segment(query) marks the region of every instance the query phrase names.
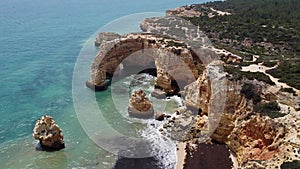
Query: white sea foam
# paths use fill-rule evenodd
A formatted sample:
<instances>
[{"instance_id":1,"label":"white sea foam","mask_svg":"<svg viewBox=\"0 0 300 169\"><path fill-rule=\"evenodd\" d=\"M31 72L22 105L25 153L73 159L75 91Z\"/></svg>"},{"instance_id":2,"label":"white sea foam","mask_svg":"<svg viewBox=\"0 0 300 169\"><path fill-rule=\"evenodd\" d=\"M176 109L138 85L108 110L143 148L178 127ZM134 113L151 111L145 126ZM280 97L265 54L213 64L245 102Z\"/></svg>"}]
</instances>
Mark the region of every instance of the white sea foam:
<instances>
[{"instance_id":1,"label":"white sea foam","mask_svg":"<svg viewBox=\"0 0 300 169\"><path fill-rule=\"evenodd\" d=\"M173 96L169 98L171 99L169 100L175 100L173 101L177 102L179 107L183 106L183 101L181 97L177 96Z\"/></svg>"},{"instance_id":2,"label":"white sea foam","mask_svg":"<svg viewBox=\"0 0 300 169\"><path fill-rule=\"evenodd\" d=\"M159 161L159 166L163 169L172 169L175 167L177 159L176 152L176 145L174 141L164 136L159 132L159 128L161 128L162 122L153 119L147 121L147 127L145 130L141 131L141 136L150 142L150 144L153 149L152 153L155 158Z\"/></svg>"}]
</instances>

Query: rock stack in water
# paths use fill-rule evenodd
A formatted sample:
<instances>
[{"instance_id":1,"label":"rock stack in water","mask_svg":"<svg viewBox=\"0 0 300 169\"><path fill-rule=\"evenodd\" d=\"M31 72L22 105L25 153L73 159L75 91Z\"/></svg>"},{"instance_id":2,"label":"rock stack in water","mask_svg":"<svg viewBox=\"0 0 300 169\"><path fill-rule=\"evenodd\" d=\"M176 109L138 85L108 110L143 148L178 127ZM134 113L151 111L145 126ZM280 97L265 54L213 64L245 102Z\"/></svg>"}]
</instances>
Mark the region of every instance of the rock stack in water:
<instances>
[{"instance_id":1,"label":"rock stack in water","mask_svg":"<svg viewBox=\"0 0 300 169\"><path fill-rule=\"evenodd\" d=\"M63 139L62 131L61 129L56 123L51 116L46 115L44 116L43 116L37 121L33 130L33 137L40 142L41 148L45 150L59 150L65 148L65 145Z\"/></svg>"},{"instance_id":2,"label":"rock stack in water","mask_svg":"<svg viewBox=\"0 0 300 169\"><path fill-rule=\"evenodd\" d=\"M129 101L130 103L128 108L128 112L131 117L142 118L152 118L154 114L154 111L152 102L147 98L145 92L142 90L141 89L134 91L134 92L131 96L130 100Z\"/></svg>"}]
</instances>

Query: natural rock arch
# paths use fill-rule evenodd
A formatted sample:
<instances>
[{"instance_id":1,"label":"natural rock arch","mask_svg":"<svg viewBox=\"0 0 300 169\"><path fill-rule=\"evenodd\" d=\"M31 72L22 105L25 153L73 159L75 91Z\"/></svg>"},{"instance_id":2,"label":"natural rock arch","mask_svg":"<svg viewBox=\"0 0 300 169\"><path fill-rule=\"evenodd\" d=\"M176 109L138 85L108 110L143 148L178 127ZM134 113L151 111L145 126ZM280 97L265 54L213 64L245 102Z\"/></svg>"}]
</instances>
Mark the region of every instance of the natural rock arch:
<instances>
[{"instance_id":1,"label":"natural rock arch","mask_svg":"<svg viewBox=\"0 0 300 169\"><path fill-rule=\"evenodd\" d=\"M174 94L175 90L173 85L176 80L182 90L185 85L192 83L199 77L199 69L204 69L203 65L199 67L200 60L194 60L198 58L188 46L182 42L171 38L164 37L159 35L146 33L141 33L137 34L129 34L117 39L102 42L99 48L99 51L91 67L91 79L86 82L86 85L90 88L97 91L105 89L107 85L106 82L107 75L112 75L119 70L119 65L129 56L134 59L129 60L129 64L143 66L147 67L153 60L157 71L156 87L161 89L169 94Z\"/></svg>"}]
</instances>

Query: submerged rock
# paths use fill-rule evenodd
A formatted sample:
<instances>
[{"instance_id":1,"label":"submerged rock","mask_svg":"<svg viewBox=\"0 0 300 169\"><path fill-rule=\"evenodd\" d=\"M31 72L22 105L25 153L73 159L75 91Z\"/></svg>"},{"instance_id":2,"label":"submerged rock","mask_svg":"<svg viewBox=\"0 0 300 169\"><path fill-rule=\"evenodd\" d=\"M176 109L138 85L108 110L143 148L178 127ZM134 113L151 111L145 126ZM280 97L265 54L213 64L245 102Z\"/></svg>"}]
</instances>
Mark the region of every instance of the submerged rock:
<instances>
[{"instance_id":1,"label":"submerged rock","mask_svg":"<svg viewBox=\"0 0 300 169\"><path fill-rule=\"evenodd\" d=\"M59 150L65 148L65 145L63 139L62 131L61 129L56 123L51 116L46 115L44 116L43 116L37 121L33 130L33 137L37 140L39 140L39 143L42 149L47 150Z\"/></svg>"},{"instance_id":2,"label":"submerged rock","mask_svg":"<svg viewBox=\"0 0 300 169\"><path fill-rule=\"evenodd\" d=\"M143 90L139 89L139 90L134 91L133 95L132 93L129 103L130 101L130 104L128 108L128 112L130 116L140 118L152 118L154 114L154 111L152 102L147 98L145 93Z\"/></svg>"},{"instance_id":3,"label":"submerged rock","mask_svg":"<svg viewBox=\"0 0 300 169\"><path fill-rule=\"evenodd\" d=\"M154 89L152 93L151 92L151 96L159 99L165 99L167 94L167 93L159 89Z\"/></svg>"}]
</instances>

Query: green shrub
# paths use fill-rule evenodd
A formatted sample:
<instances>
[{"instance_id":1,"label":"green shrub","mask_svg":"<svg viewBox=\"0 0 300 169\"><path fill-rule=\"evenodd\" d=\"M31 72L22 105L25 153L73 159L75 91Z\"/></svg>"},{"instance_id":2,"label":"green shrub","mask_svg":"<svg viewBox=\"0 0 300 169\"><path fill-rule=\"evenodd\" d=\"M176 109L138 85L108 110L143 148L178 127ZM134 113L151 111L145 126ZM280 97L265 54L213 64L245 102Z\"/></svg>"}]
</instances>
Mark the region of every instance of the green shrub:
<instances>
[{"instance_id":1,"label":"green shrub","mask_svg":"<svg viewBox=\"0 0 300 169\"><path fill-rule=\"evenodd\" d=\"M296 90L295 92L293 88L281 88L280 91L284 92L291 93L295 96L297 96Z\"/></svg>"},{"instance_id":2,"label":"green shrub","mask_svg":"<svg viewBox=\"0 0 300 169\"><path fill-rule=\"evenodd\" d=\"M260 94L255 91L255 86L253 84L247 83L243 85L241 91L242 95L243 93L247 99L250 100L252 99L254 104L256 104L260 102L261 101L261 97Z\"/></svg>"},{"instance_id":3,"label":"green shrub","mask_svg":"<svg viewBox=\"0 0 300 169\"><path fill-rule=\"evenodd\" d=\"M260 103L254 106L254 112L260 113L261 114L265 116L269 116L269 117L274 119L275 118L282 117L286 115L284 114L283 114L279 111L281 110L277 102L271 102L267 103Z\"/></svg>"},{"instance_id":4,"label":"green shrub","mask_svg":"<svg viewBox=\"0 0 300 169\"><path fill-rule=\"evenodd\" d=\"M300 161L298 160L294 160L296 161L289 162L285 162L279 167L282 169L299 169L300 167Z\"/></svg>"},{"instance_id":5,"label":"green shrub","mask_svg":"<svg viewBox=\"0 0 300 169\"><path fill-rule=\"evenodd\" d=\"M281 61L281 62L277 68L269 70L266 72L268 73L275 77L280 79L280 83L281 82L287 83L287 84L300 90L300 75L299 77L300 71L300 61L294 60L292 61Z\"/></svg>"},{"instance_id":6,"label":"green shrub","mask_svg":"<svg viewBox=\"0 0 300 169\"><path fill-rule=\"evenodd\" d=\"M263 65L267 67L273 67L278 64L277 63L277 62L263 62Z\"/></svg>"}]
</instances>

